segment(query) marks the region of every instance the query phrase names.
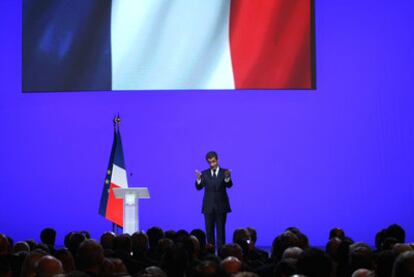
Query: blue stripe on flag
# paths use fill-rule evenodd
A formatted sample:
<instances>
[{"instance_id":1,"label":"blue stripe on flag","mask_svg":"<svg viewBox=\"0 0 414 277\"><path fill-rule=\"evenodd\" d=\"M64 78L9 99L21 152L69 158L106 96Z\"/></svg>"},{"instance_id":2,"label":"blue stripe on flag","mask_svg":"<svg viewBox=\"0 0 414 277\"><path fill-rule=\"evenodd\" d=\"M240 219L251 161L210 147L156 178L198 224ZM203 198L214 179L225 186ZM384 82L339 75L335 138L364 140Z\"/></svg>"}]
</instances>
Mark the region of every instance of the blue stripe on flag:
<instances>
[{"instance_id":1,"label":"blue stripe on flag","mask_svg":"<svg viewBox=\"0 0 414 277\"><path fill-rule=\"evenodd\" d=\"M111 39L110 34L111 26L111 0L23 0L23 91L107 90L111 90Z\"/></svg>"}]
</instances>

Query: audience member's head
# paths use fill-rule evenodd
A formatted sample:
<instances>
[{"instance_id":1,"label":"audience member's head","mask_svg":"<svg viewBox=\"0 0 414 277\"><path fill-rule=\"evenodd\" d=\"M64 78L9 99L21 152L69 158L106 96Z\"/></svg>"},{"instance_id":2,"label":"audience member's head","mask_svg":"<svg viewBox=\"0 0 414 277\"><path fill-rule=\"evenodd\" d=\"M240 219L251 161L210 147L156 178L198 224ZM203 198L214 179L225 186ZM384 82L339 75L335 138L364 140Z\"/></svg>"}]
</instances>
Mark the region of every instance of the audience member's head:
<instances>
[{"instance_id":1,"label":"audience member's head","mask_svg":"<svg viewBox=\"0 0 414 277\"><path fill-rule=\"evenodd\" d=\"M386 233L385 236L388 237L392 237L396 239L398 243L405 243L405 232L403 228L399 225L397 224L393 224L389 226L388 227L385 232Z\"/></svg>"},{"instance_id":2,"label":"audience member's head","mask_svg":"<svg viewBox=\"0 0 414 277\"><path fill-rule=\"evenodd\" d=\"M139 231L140 232L135 232L131 237L131 242L132 250L134 253L142 252L140 253L147 251L149 246L148 241L148 237L145 232Z\"/></svg>"},{"instance_id":3,"label":"audience member's head","mask_svg":"<svg viewBox=\"0 0 414 277\"><path fill-rule=\"evenodd\" d=\"M175 238L172 240L176 243L182 243L189 235L189 233L185 230L183 229L176 231Z\"/></svg>"},{"instance_id":4,"label":"audience member's head","mask_svg":"<svg viewBox=\"0 0 414 277\"><path fill-rule=\"evenodd\" d=\"M286 258L277 263L276 267L275 267L273 276L276 277L285 277L295 275L293 274L297 273L297 269L296 267L297 261L296 259Z\"/></svg>"},{"instance_id":5,"label":"audience member's head","mask_svg":"<svg viewBox=\"0 0 414 277\"><path fill-rule=\"evenodd\" d=\"M36 275L36 269L41 258L46 255L43 251L35 250L31 252L25 257L25 258L22 265L21 272L21 276L24 277L32 277Z\"/></svg>"},{"instance_id":6,"label":"audience member's head","mask_svg":"<svg viewBox=\"0 0 414 277\"><path fill-rule=\"evenodd\" d=\"M30 251L30 247L27 242L23 241L20 241L16 243L13 247L13 251L12 251L13 253L28 252Z\"/></svg>"},{"instance_id":7,"label":"audience member's head","mask_svg":"<svg viewBox=\"0 0 414 277\"><path fill-rule=\"evenodd\" d=\"M373 253L370 247L364 243L355 243L351 245L350 244L349 253L349 267L352 273L358 269L368 269L372 270L373 268Z\"/></svg>"},{"instance_id":8,"label":"audience member's head","mask_svg":"<svg viewBox=\"0 0 414 277\"><path fill-rule=\"evenodd\" d=\"M338 251L339 253L339 247L341 243L341 239L337 238L339 237L335 237L331 239L330 239L326 245L325 251L332 260L337 261L338 261L338 255L339 257Z\"/></svg>"},{"instance_id":9,"label":"audience member's head","mask_svg":"<svg viewBox=\"0 0 414 277\"><path fill-rule=\"evenodd\" d=\"M54 246L55 244L56 235L56 231L54 229L50 228L46 228L41 231L40 236L41 242L45 244L50 246Z\"/></svg>"},{"instance_id":10,"label":"audience member's head","mask_svg":"<svg viewBox=\"0 0 414 277\"><path fill-rule=\"evenodd\" d=\"M166 238L170 239L174 241L176 238L176 233L178 233L174 230L168 230L164 232L164 238Z\"/></svg>"},{"instance_id":11,"label":"audience member's head","mask_svg":"<svg viewBox=\"0 0 414 277\"><path fill-rule=\"evenodd\" d=\"M131 251L131 245L132 247L131 240L131 236L128 234L121 234L117 236L116 237L114 241L114 250L124 252L129 254Z\"/></svg>"},{"instance_id":12,"label":"audience member's head","mask_svg":"<svg viewBox=\"0 0 414 277\"><path fill-rule=\"evenodd\" d=\"M79 247L82 242L86 240L85 236L81 233L77 232L72 232L69 237L68 244L67 248L71 251L73 256L76 257L76 254Z\"/></svg>"},{"instance_id":13,"label":"audience member's head","mask_svg":"<svg viewBox=\"0 0 414 277\"><path fill-rule=\"evenodd\" d=\"M128 272L128 271L125 265L121 259L117 258L110 258L112 262L114 265L114 273L117 274L127 274Z\"/></svg>"},{"instance_id":14,"label":"audience member's head","mask_svg":"<svg viewBox=\"0 0 414 277\"><path fill-rule=\"evenodd\" d=\"M5 277L12 277L12 267L8 256L4 255L0 255L0 276Z\"/></svg>"},{"instance_id":15,"label":"audience member's head","mask_svg":"<svg viewBox=\"0 0 414 277\"><path fill-rule=\"evenodd\" d=\"M233 243L239 243L241 241L250 241L250 234L247 229L243 228L237 228L239 229L235 229L233 233Z\"/></svg>"},{"instance_id":16,"label":"audience member's head","mask_svg":"<svg viewBox=\"0 0 414 277\"><path fill-rule=\"evenodd\" d=\"M299 246L299 241L296 235L291 231L285 231L284 233L275 238L272 244L272 258L277 261L280 261L285 250L290 247Z\"/></svg>"},{"instance_id":17,"label":"audience member's head","mask_svg":"<svg viewBox=\"0 0 414 277\"><path fill-rule=\"evenodd\" d=\"M158 245L156 249L158 253L158 254L162 256L167 250L173 248L175 245L173 241L173 240L167 238L163 238L159 240Z\"/></svg>"},{"instance_id":18,"label":"audience member's head","mask_svg":"<svg viewBox=\"0 0 414 277\"><path fill-rule=\"evenodd\" d=\"M5 235L1 234L0 235L0 255L6 255L10 253L10 244L8 239Z\"/></svg>"},{"instance_id":19,"label":"audience member's head","mask_svg":"<svg viewBox=\"0 0 414 277\"><path fill-rule=\"evenodd\" d=\"M158 227L152 227L148 229L146 233L148 237L150 250L151 249L156 249L156 248L158 245L159 239L160 241L163 237L164 239L164 233L162 229Z\"/></svg>"},{"instance_id":20,"label":"audience member's head","mask_svg":"<svg viewBox=\"0 0 414 277\"><path fill-rule=\"evenodd\" d=\"M386 231L385 229L382 229L376 233L375 238L375 245L376 249L380 251L381 250L383 250L383 242Z\"/></svg>"},{"instance_id":21,"label":"audience member's head","mask_svg":"<svg viewBox=\"0 0 414 277\"><path fill-rule=\"evenodd\" d=\"M34 250L36 248L37 244L35 240L25 240L25 242L29 245L30 251Z\"/></svg>"},{"instance_id":22,"label":"audience member's head","mask_svg":"<svg viewBox=\"0 0 414 277\"><path fill-rule=\"evenodd\" d=\"M366 269L360 268L362 269L357 269L357 270L353 272L351 277L368 277L373 276L373 271Z\"/></svg>"},{"instance_id":23,"label":"audience member's head","mask_svg":"<svg viewBox=\"0 0 414 277\"><path fill-rule=\"evenodd\" d=\"M106 232L102 234L100 238L100 242L103 248L106 249L113 249L114 247L114 241L116 237L115 233L111 232Z\"/></svg>"},{"instance_id":24,"label":"audience member's head","mask_svg":"<svg viewBox=\"0 0 414 277\"><path fill-rule=\"evenodd\" d=\"M242 271L244 272L239 272L234 275L234 277L258 277L260 276L255 273L246 271Z\"/></svg>"},{"instance_id":25,"label":"audience member's head","mask_svg":"<svg viewBox=\"0 0 414 277\"><path fill-rule=\"evenodd\" d=\"M57 259L56 258L49 255L45 255L47 256L44 256L40 259L36 268L36 276L39 277L51 277L58 274L62 274L63 272L63 267L61 262Z\"/></svg>"},{"instance_id":26,"label":"audience member's head","mask_svg":"<svg viewBox=\"0 0 414 277\"><path fill-rule=\"evenodd\" d=\"M198 239L194 236L193 235L189 235L183 240L182 244L187 253L189 258L195 260L199 258L200 254L200 245Z\"/></svg>"},{"instance_id":27,"label":"audience member's head","mask_svg":"<svg viewBox=\"0 0 414 277\"><path fill-rule=\"evenodd\" d=\"M233 244L227 244L223 246L219 249L219 253L218 253L221 259L224 259L231 256L236 258L241 261L243 260L243 251L240 245L235 243L231 243Z\"/></svg>"},{"instance_id":28,"label":"audience member's head","mask_svg":"<svg viewBox=\"0 0 414 277\"><path fill-rule=\"evenodd\" d=\"M174 247L167 249L167 250L163 256L160 264L162 269L165 271L168 276L169 277L183 277L186 271L189 262L187 253L186 252L183 248L174 246L176 247Z\"/></svg>"},{"instance_id":29,"label":"audience member's head","mask_svg":"<svg viewBox=\"0 0 414 277\"><path fill-rule=\"evenodd\" d=\"M204 231L200 229L193 229L190 234L194 236L198 239L200 246L201 249L204 250L206 245L206 235Z\"/></svg>"},{"instance_id":30,"label":"audience member's head","mask_svg":"<svg viewBox=\"0 0 414 277\"><path fill-rule=\"evenodd\" d=\"M84 230L79 232L87 239L91 239L90 233L88 231Z\"/></svg>"},{"instance_id":31,"label":"audience member's head","mask_svg":"<svg viewBox=\"0 0 414 277\"><path fill-rule=\"evenodd\" d=\"M156 266L152 266L145 268L143 271L139 272L138 277L167 277L167 274L160 268Z\"/></svg>"},{"instance_id":32,"label":"audience member's head","mask_svg":"<svg viewBox=\"0 0 414 277\"><path fill-rule=\"evenodd\" d=\"M297 260L298 259L300 255L303 251L301 248L297 247L289 247L284 251L282 256L282 260L285 259L293 259Z\"/></svg>"},{"instance_id":33,"label":"audience member's head","mask_svg":"<svg viewBox=\"0 0 414 277\"><path fill-rule=\"evenodd\" d=\"M329 233L329 239L335 238L336 237L340 239L343 239L345 237L345 233L342 229L338 228L332 228Z\"/></svg>"},{"instance_id":34,"label":"audience member's head","mask_svg":"<svg viewBox=\"0 0 414 277\"><path fill-rule=\"evenodd\" d=\"M304 234L302 232L298 232L300 233L295 234L298 240L298 247L299 247L304 250L310 247L308 237Z\"/></svg>"},{"instance_id":35,"label":"audience member's head","mask_svg":"<svg viewBox=\"0 0 414 277\"><path fill-rule=\"evenodd\" d=\"M74 271L75 271L76 267L75 266L75 262L74 258L72 254L69 250L64 248L65 249L60 249L56 251L55 256L57 259L61 261L63 268L64 273L68 273Z\"/></svg>"},{"instance_id":36,"label":"audience member's head","mask_svg":"<svg viewBox=\"0 0 414 277\"><path fill-rule=\"evenodd\" d=\"M298 273L304 275L308 277L330 277L332 269L331 261L324 251L314 248L310 248L303 251L300 256L298 260L297 265Z\"/></svg>"},{"instance_id":37,"label":"audience member's head","mask_svg":"<svg viewBox=\"0 0 414 277\"><path fill-rule=\"evenodd\" d=\"M390 277L392 273L392 270L394 262L396 258L396 256L391 250L387 250L379 253L376 259L376 263L375 274L376 277Z\"/></svg>"},{"instance_id":38,"label":"audience member's head","mask_svg":"<svg viewBox=\"0 0 414 277\"><path fill-rule=\"evenodd\" d=\"M250 245L254 247L253 248L255 247L257 240L257 233L256 229L255 229L251 227L248 227L246 228L249 234L250 238Z\"/></svg>"},{"instance_id":39,"label":"audience member's head","mask_svg":"<svg viewBox=\"0 0 414 277\"><path fill-rule=\"evenodd\" d=\"M392 252L397 256L402 253L413 250L409 244L401 243L395 243L392 248Z\"/></svg>"},{"instance_id":40,"label":"audience member's head","mask_svg":"<svg viewBox=\"0 0 414 277\"><path fill-rule=\"evenodd\" d=\"M76 264L78 269L82 271L96 274L99 273L102 264L104 260L104 252L102 246L94 240L90 239L82 242L79 246L76 256Z\"/></svg>"},{"instance_id":41,"label":"audience member's head","mask_svg":"<svg viewBox=\"0 0 414 277\"><path fill-rule=\"evenodd\" d=\"M208 260L206 260L197 265L195 269L195 277L218 277L219 273L219 268L218 263Z\"/></svg>"},{"instance_id":42,"label":"audience member's head","mask_svg":"<svg viewBox=\"0 0 414 277\"><path fill-rule=\"evenodd\" d=\"M226 274L229 276L237 273L241 270L241 261L237 258L232 256L228 256L221 261L220 266L221 270Z\"/></svg>"},{"instance_id":43,"label":"audience member's head","mask_svg":"<svg viewBox=\"0 0 414 277\"><path fill-rule=\"evenodd\" d=\"M396 260L393 267L392 277L414 277L414 251L408 251L410 252L405 252L399 255Z\"/></svg>"},{"instance_id":44,"label":"audience member's head","mask_svg":"<svg viewBox=\"0 0 414 277\"><path fill-rule=\"evenodd\" d=\"M382 250L393 250L391 249L395 246L394 245L398 243L398 240L396 238L392 237L386 237L383 239L382 246Z\"/></svg>"}]
</instances>

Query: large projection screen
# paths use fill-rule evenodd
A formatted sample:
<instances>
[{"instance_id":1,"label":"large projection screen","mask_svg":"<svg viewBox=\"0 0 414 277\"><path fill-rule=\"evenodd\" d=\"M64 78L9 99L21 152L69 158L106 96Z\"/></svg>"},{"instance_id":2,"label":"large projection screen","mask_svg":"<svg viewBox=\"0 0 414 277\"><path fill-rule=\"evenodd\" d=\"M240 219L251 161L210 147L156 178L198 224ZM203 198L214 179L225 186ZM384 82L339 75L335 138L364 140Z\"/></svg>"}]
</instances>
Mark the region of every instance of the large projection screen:
<instances>
[{"instance_id":1,"label":"large projection screen","mask_svg":"<svg viewBox=\"0 0 414 277\"><path fill-rule=\"evenodd\" d=\"M23 54L22 87L24 92L60 91L119 90L222 90L245 89L315 89L314 21L313 0L176 0L172 1L156 0L51 0L46 1L23 0Z\"/></svg>"}]
</instances>

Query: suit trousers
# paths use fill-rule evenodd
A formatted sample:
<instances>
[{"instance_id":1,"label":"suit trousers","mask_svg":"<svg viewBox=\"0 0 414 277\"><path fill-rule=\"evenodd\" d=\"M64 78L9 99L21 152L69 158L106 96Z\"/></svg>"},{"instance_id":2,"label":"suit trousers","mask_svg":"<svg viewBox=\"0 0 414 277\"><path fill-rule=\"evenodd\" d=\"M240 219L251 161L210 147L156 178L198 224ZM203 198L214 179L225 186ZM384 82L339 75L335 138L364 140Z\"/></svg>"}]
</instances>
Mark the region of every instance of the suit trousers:
<instances>
[{"instance_id":1,"label":"suit trousers","mask_svg":"<svg viewBox=\"0 0 414 277\"><path fill-rule=\"evenodd\" d=\"M215 246L216 246L215 241L215 228L217 232L217 250L219 250L225 243L225 226L226 222L227 214L226 212L218 212L214 211L209 213L204 213L206 232L207 238L207 242Z\"/></svg>"}]
</instances>

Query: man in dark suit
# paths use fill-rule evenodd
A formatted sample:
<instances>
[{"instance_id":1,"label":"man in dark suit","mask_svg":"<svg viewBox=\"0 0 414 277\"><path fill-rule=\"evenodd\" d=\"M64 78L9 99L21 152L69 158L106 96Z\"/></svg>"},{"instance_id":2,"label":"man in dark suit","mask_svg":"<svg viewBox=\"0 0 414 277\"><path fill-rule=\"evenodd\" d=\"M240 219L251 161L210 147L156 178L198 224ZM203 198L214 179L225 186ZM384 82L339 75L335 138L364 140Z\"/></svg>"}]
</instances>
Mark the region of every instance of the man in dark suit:
<instances>
[{"instance_id":1,"label":"man in dark suit","mask_svg":"<svg viewBox=\"0 0 414 277\"><path fill-rule=\"evenodd\" d=\"M209 164L210 168L200 172L196 169L196 175L197 179L195 184L198 191L204 188L204 194L202 208L203 215L204 213L207 238L208 243L215 245L215 236L214 231L217 230L217 247L219 250L221 246L225 244L225 226L227 213L231 212L229 201L226 189L231 187L233 184L231 178L231 173L229 170L221 168L218 163L218 156L216 152L212 151L207 153L206 159Z\"/></svg>"}]
</instances>

